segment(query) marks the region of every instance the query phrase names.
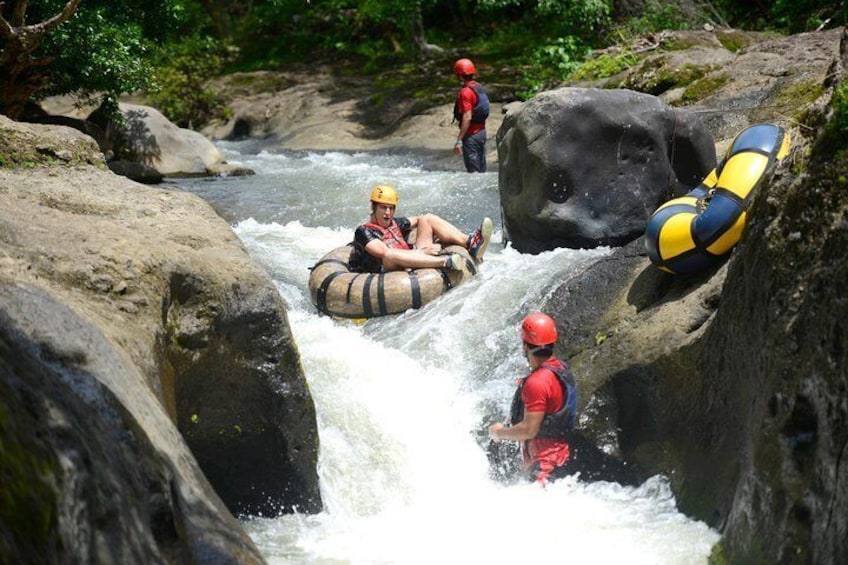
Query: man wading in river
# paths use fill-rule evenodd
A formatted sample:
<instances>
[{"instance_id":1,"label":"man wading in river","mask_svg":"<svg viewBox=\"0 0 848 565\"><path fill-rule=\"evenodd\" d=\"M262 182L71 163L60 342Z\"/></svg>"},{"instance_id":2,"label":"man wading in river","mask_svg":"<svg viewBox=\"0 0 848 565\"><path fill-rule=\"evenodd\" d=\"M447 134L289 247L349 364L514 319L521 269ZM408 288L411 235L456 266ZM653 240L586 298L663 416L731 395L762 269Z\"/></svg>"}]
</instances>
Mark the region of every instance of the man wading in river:
<instances>
[{"instance_id":1,"label":"man wading in river","mask_svg":"<svg viewBox=\"0 0 848 565\"><path fill-rule=\"evenodd\" d=\"M544 485L548 481L566 475L565 466L570 456L570 447L566 440L567 433L573 428L577 398L575 380L568 366L553 355L553 348L558 336L554 320L544 313L533 313L524 318L521 328L524 353L531 367L531 373L520 380L511 405L509 425L495 424L489 427L489 437L495 441L511 440L521 442L521 454L524 471L529 480L539 482Z\"/></svg>"},{"instance_id":2,"label":"man wading in river","mask_svg":"<svg viewBox=\"0 0 848 565\"><path fill-rule=\"evenodd\" d=\"M433 214L408 217L394 217L399 196L393 186L379 185L373 188L371 195L371 214L368 221L356 229L354 237L354 250L350 261L352 270L377 273L396 270L420 268L450 268L456 270L467 270L464 258L460 254L441 255L442 246L454 245L463 246L477 262L481 261L493 230L493 223L486 217L479 228L470 234L465 234L447 221ZM411 244L408 239L412 229L417 229L415 244Z\"/></svg>"},{"instance_id":3,"label":"man wading in river","mask_svg":"<svg viewBox=\"0 0 848 565\"><path fill-rule=\"evenodd\" d=\"M487 137L486 126L486 120L489 115L489 100L484 87L474 80L476 70L471 60L465 58L455 61L454 72L464 85L458 92L454 108L454 119L459 125L459 132L454 148L455 153L462 155L467 172L486 172L487 167L485 146Z\"/></svg>"}]
</instances>

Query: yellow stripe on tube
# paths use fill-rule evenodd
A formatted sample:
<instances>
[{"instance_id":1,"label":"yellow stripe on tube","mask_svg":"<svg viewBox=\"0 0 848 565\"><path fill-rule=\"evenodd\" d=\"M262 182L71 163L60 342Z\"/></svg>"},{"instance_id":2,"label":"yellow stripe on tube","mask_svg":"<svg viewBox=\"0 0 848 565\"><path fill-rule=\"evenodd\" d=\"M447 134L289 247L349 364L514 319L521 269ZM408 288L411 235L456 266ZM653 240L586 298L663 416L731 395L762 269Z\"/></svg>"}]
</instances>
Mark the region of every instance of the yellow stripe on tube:
<instances>
[{"instance_id":1,"label":"yellow stripe on tube","mask_svg":"<svg viewBox=\"0 0 848 565\"><path fill-rule=\"evenodd\" d=\"M740 239L746 220L747 215L744 211L732 226L728 229L714 242L706 249L711 253L715 255L721 255L729 251Z\"/></svg>"},{"instance_id":2,"label":"yellow stripe on tube","mask_svg":"<svg viewBox=\"0 0 848 565\"><path fill-rule=\"evenodd\" d=\"M757 185L768 165L768 157L757 153L749 152L743 152L730 158L723 168L719 179L718 186L727 190L744 199Z\"/></svg>"},{"instance_id":3,"label":"yellow stripe on tube","mask_svg":"<svg viewBox=\"0 0 848 565\"><path fill-rule=\"evenodd\" d=\"M696 215L696 214L682 212L670 217L663 226L659 236L658 249L661 256L664 260L670 259L695 248L695 243L692 238L690 226Z\"/></svg>"},{"instance_id":4,"label":"yellow stripe on tube","mask_svg":"<svg viewBox=\"0 0 848 565\"><path fill-rule=\"evenodd\" d=\"M702 182L702 184L710 188L714 188L718 181L716 170L717 169L713 169Z\"/></svg>"}]
</instances>

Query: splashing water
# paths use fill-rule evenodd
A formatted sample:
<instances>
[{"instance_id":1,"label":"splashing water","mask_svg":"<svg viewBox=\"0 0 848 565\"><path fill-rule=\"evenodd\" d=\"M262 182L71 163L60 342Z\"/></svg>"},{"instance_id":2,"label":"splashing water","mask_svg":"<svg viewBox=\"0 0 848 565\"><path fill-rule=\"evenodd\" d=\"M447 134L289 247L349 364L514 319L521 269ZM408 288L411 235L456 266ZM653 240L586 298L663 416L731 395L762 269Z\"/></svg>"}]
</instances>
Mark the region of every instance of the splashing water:
<instances>
[{"instance_id":1,"label":"splashing water","mask_svg":"<svg viewBox=\"0 0 848 565\"><path fill-rule=\"evenodd\" d=\"M496 175L425 171L412 155L243 153L244 145L222 144L229 161L258 171L253 177L181 182L182 188L203 196L230 222L252 256L269 271L288 307L290 321L317 410L320 440L319 473L325 511L319 514L244 519L246 528L270 563L367 564L566 562L581 558L593 563L664 564L705 563L718 533L678 512L666 478L655 477L638 487L564 479L542 488L534 484L503 485L490 481L486 456L479 438L490 422L486 407L507 411L516 378L527 373L516 328L525 314L537 308L559 280L573 275L609 253L609 249L550 251L531 257L502 244ZM319 316L309 300L308 269L328 250L351 241L354 228L367 217L369 188L381 182L399 187L399 216L430 212L441 215L465 231L472 231L486 215L495 219L496 231L478 276L421 309L356 325Z\"/></svg>"}]
</instances>

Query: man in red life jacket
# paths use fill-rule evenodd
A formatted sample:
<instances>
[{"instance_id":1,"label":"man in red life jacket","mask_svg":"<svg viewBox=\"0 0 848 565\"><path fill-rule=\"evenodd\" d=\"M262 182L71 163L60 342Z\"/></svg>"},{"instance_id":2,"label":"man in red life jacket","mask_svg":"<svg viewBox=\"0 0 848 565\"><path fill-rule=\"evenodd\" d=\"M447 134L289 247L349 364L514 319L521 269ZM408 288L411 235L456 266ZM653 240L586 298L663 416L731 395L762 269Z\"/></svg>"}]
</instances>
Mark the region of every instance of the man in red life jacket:
<instances>
[{"instance_id":1,"label":"man in red life jacket","mask_svg":"<svg viewBox=\"0 0 848 565\"><path fill-rule=\"evenodd\" d=\"M509 425L495 424L489 427L489 437L495 441L512 440L521 442L521 453L524 471L529 479L543 484L565 474L565 466L570 456L570 448L566 438L573 426L577 400L576 388L574 378L568 366L552 354L557 338L557 332L554 320L548 315L534 312L523 319L521 330L523 349L531 368L531 373L519 381L512 403Z\"/></svg>"},{"instance_id":2,"label":"man in red life jacket","mask_svg":"<svg viewBox=\"0 0 848 565\"><path fill-rule=\"evenodd\" d=\"M473 79L477 71L472 61L466 58L456 60L454 71L464 85L458 92L454 108L454 119L459 125L459 133L454 148L454 152L462 155L467 172L486 172L486 152L485 147L487 136L486 129L486 120L489 114L489 101L485 88Z\"/></svg>"},{"instance_id":3,"label":"man in red life jacket","mask_svg":"<svg viewBox=\"0 0 848 565\"><path fill-rule=\"evenodd\" d=\"M420 268L450 268L456 270L465 270L465 261L459 254L441 255L442 245L463 245L477 262L481 261L493 230L493 223L486 217L479 228L471 234L465 234L447 221L433 214L408 217L395 217L398 200L397 190L387 185L377 185L371 192L371 213L369 221L357 228L354 237L354 249L351 259L351 268L356 271L375 272ZM412 229L417 229L415 244L410 244L408 238Z\"/></svg>"}]
</instances>

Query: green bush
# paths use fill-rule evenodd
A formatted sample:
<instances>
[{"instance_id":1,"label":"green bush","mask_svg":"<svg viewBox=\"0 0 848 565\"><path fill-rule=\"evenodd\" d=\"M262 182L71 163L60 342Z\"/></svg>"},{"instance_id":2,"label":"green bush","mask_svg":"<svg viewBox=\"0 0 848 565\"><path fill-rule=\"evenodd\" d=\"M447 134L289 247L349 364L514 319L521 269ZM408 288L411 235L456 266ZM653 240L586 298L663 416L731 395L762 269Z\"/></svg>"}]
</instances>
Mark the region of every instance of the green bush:
<instances>
[{"instance_id":1,"label":"green bush","mask_svg":"<svg viewBox=\"0 0 848 565\"><path fill-rule=\"evenodd\" d=\"M154 85L148 93L152 104L174 123L182 127L191 128L196 125L206 123L213 118L227 118L227 108L223 100L211 89L205 85L210 79L220 74L224 63L224 58L217 42L208 38L193 37L176 44L172 44L165 48L154 73Z\"/></svg>"},{"instance_id":2,"label":"green bush","mask_svg":"<svg viewBox=\"0 0 848 565\"><path fill-rule=\"evenodd\" d=\"M674 5L670 5L654 0L650 0L645 3L643 13L638 17L630 19L625 26L628 32L632 35L636 36L666 30L681 30L688 29L689 26L679 8Z\"/></svg>"},{"instance_id":3,"label":"green bush","mask_svg":"<svg viewBox=\"0 0 848 565\"><path fill-rule=\"evenodd\" d=\"M834 141L840 145L844 145L848 144L848 81L844 81L835 89L832 101L833 114L828 125L828 132Z\"/></svg>"},{"instance_id":4,"label":"green bush","mask_svg":"<svg viewBox=\"0 0 848 565\"><path fill-rule=\"evenodd\" d=\"M531 97L542 89L561 83L577 69L589 51L575 36L557 38L551 43L539 46L531 52L529 59L530 65L525 69L521 80L523 87L518 93L522 98L526 99Z\"/></svg>"}]
</instances>

